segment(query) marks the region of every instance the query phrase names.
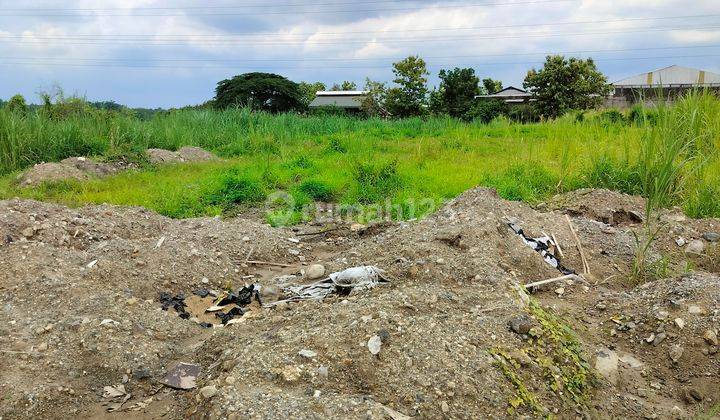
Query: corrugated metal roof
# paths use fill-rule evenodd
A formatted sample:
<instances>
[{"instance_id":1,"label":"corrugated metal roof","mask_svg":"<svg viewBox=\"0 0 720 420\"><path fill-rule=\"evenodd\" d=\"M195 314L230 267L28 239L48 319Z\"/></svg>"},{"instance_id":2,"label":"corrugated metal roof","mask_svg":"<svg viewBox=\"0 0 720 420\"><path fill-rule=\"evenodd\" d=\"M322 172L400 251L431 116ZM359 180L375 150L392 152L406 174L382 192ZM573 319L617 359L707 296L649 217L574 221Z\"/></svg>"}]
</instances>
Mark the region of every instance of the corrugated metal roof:
<instances>
[{"instance_id":1,"label":"corrugated metal roof","mask_svg":"<svg viewBox=\"0 0 720 420\"><path fill-rule=\"evenodd\" d=\"M335 106L348 109L359 109L365 96L361 94L354 95L317 95L316 98L308 105L311 107Z\"/></svg>"},{"instance_id":2,"label":"corrugated metal roof","mask_svg":"<svg viewBox=\"0 0 720 420\"><path fill-rule=\"evenodd\" d=\"M315 96L352 96L365 95L369 92L365 91L318 91Z\"/></svg>"},{"instance_id":3,"label":"corrugated metal roof","mask_svg":"<svg viewBox=\"0 0 720 420\"><path fill-rule=\"evenodd\" d=\"M656 87L687 86L699 86L716 85L720 84L720 74L713 73L702 70L675 65L626 78L612 84L616 87Z\"/></svg>"},{"instance_id":4,"label":"corrugated metal roof","mask_svg":"<svg viewBox=\"0 0 720 420\"><path fill-rule=\"evenodd\" d=\"M529 97L533 95L527 91L511 86L509 86L493 94L489 95L480 95L476 98L498 98L519 97Z\"/></svg>"}]
</instances>

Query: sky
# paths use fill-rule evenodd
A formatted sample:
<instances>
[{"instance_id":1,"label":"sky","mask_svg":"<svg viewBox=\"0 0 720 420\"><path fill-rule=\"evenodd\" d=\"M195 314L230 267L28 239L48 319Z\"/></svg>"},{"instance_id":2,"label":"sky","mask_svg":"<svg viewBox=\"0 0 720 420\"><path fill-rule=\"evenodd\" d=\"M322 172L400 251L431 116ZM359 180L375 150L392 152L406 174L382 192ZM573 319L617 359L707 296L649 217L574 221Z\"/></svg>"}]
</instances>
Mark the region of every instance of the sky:
<instances>
[{"instance_id":1,"label":"sky","mask_svg":"<svg viewBox=\"0 0 720 420\"><path fill-rule=\"evenodd\" d=\"M31 102L38 102L38 93L59 86L68 94L78 94L92 101L112 100L133 107L167 108L198 104L212 98L218 81L249 71L275 72L296 81L333 83L352 80L362 87L365 80L392 81L392 63L409 55L419 54L428 64L431 85L437 85L439 69L471 66L481 78L490 77L520 88L528 69L541 66L546 54L561 53L567 56L593 57L610 82L673 64L688 66L720 73L720 0L456 0L432 1L374 0L264 0L77 0L0 0L0 98L6 99L19 92Z\"/></svg>"}]
</instances>

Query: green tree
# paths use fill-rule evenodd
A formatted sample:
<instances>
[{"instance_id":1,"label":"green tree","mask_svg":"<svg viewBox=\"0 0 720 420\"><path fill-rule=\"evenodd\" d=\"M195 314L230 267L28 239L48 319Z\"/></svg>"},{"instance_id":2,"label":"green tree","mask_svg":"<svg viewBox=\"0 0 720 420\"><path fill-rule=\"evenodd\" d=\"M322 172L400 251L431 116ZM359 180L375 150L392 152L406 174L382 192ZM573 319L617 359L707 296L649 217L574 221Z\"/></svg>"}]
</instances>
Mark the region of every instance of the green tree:
<instances>
[{"instance_id":1,"label":"green tree","mask_svg":"<svg viewBox=\"0 0 720 420\"><path fill-rule=\"evenodd\" d=\"M21 114L26 114L28 109L25 99L22 95L18 94L10 98L10 99L5 106L5 109L12 113Z\"/></svg>"},{"instance_id":2,"label":"green tree","mask_svg":"<svg viewBox=\"0 0 720 420\"><path fill-rule=\"evenodd\" d=\"M430 102L432 110L437 113L446 114L456 118L467 118L476 96L480 94L479 78L475 74L474 68L456 68L452 70L441 70L439 73L440 83L439 88L431 93Z\"/></svg>"},{"instance_id":3,"label":"green tree","mask_svg":"<svg viewBox=\"0 0 720 420\"><path fill-rule=\"evenodd\" d=\"M483 94L493 94L503 89L502 81L491 79L493 78L486 78L482 80L483 90Z\"/></svg>"},{"instance_id":4,"label":"green tree","mask_svg":"<svg viewBox=\"0 0 720 420\"><path fill-rule=\"evenodd\" d=\"M548 56L542 69L538 70L532 69L528 72L523 85L532 93L537 100L535 104L539 113L545 117L554 118L574 109L588 109L598 106L611 90L606 78L597 68L592 58L586 60L575 58L567 59L561 55Z\"/></svg>"},{"instance_id":5,"label":"green tree","mask_svg":"<svg viewBox=\"0 0 720 420\"><path fill-rule=\"evenodd\" d=\"M421 115L425 113L427 103L428 99L427 78L429 74L425 61L418 56L411 56L393 64L393 72L395 75L394 83L398 85L388 89L386 95L385 104L388 111L394 116L401 117L405 117Z\"/></svg>"},{"instance_id":6,"label":"green tree","mask_svg":"<svg viewBox=\"0 0 720 420\"><path fill-rule=\"evenodd\" d=\"M349 81L344 81L340 84L335 84L331 87L331 91L353 91L357 90L357 85L355 82Z\"/></svg>"},{"instance_id":7,"label":"green tree","mask_svg":"<svg viewBox=\"0 0 720 420\"><path fill-rule=\"evenodd\" d=\"M321 82L314 82L316 83L308 82L300 82L298 85L303 97L303 102L306 106L310 104L315 98L318 91L326 91L326 85Z\"/></svg>"},{"instance_id":8,"label":"green tree","mask_svg":"<svg viewBox=\"0 0 720 420\"><path fill-rule=\"evenodd\" d=\"M291 81L282 76L275 74L254 72L240 75L219 82L216 88L215 105L221 109L239 106L245 106L255 110L260 110L274 113L304 110L304 97L297 83Z\"/></svg>"},{"instance_id":9,"label":"green tree","mask_svg":"<svg viewBox=\"0 0 720 420\"><path fill-rule=\"evenodd\" d=\"M389 114L385 107L386 93L385 83L373 81L367 77L364 89L367 93L364 98L361 104L361 111L369 116L386 116Z\"/></svg>"}]
</instances>

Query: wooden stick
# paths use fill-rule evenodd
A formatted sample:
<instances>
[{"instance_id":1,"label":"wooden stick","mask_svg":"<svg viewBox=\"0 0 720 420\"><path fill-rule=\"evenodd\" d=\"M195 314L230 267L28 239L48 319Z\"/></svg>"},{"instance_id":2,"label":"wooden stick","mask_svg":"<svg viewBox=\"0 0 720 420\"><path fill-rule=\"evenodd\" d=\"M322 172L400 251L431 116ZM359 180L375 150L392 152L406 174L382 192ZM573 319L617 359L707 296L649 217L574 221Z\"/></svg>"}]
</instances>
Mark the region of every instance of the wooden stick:
<instances>
[{"instance_id":1,"label":"wooden stick","mask_svg":"<svg viewBox=\"0 0 720 420\"><path fill-rule=\"evenodd\" d=\"M563 280L574 279L578 279L579 281L579 277L575 274L570 274L562 276L553 278L539 281L523 285L527 289L532 288L546 284L555 282Z\"/></svg>"},{"instance_id":2,"label":"wooden stick","mask_svg":"<svg viewBox=\"0 0 720 420\"><path fill-rule=\"evenodd\" d=\"M576 246L580 254L583 265L584 274L590 274L590 270L589 265L586 258L580 241L576 233L571 220L567 213L565 216L569 227L573 237L576 243Z\"/></svg>"},{"instance_id":3,"label":"wooden stick","mask_svg":"<svg viewBox=\"0 0 720 420\"><path fill-rule=\"evenodd\" d=\"M247 263L250 264L265 265L283 267L292 267L292 265L279 263L270 262L253 260L248 260Z\"/></svg>"},{"instance_id":4,"label":"wooden stick","mask_svg":"<svg viewBox=\"0 0 720 420\"><path fill-rule=\"evenodd\" d=\"M564 259L564 255L562 250L554 234L552 234L551 237L553 240L557 249L559 257Z\"/></svg>"}]
</instances>

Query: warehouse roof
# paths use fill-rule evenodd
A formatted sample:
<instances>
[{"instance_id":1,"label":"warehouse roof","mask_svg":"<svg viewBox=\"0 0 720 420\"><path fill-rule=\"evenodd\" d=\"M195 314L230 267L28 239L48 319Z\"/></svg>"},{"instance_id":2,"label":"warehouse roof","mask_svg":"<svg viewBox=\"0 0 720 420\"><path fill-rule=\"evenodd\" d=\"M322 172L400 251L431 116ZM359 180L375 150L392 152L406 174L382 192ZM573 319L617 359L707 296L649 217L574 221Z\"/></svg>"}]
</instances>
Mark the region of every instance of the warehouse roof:
<instances>
[{"instance_id":1,"label":"warehouse roof","mask_svg":"<svg viewBox=\"0 0 720 420\"><path fill-rule=\"evenodd\" d=\"M363 100L368 92L364 91L318 91L315 98L309 105L311 108L329 106L334 106L347 109L360 109Z\"/></svg>"},{"instance_id":2,"label":"warehouse roof","mask_svg":"<svg viewBox=\"0 0 720 420\"><path fill-rule=\"evenodd\" d=\"M675 65L667 67L623 79L612 84L616 87L623 88L633 87L631 88L668 87L697 86L720 86L720 74L713 73L702 70Z\"/></svg>"}]
</instances>

